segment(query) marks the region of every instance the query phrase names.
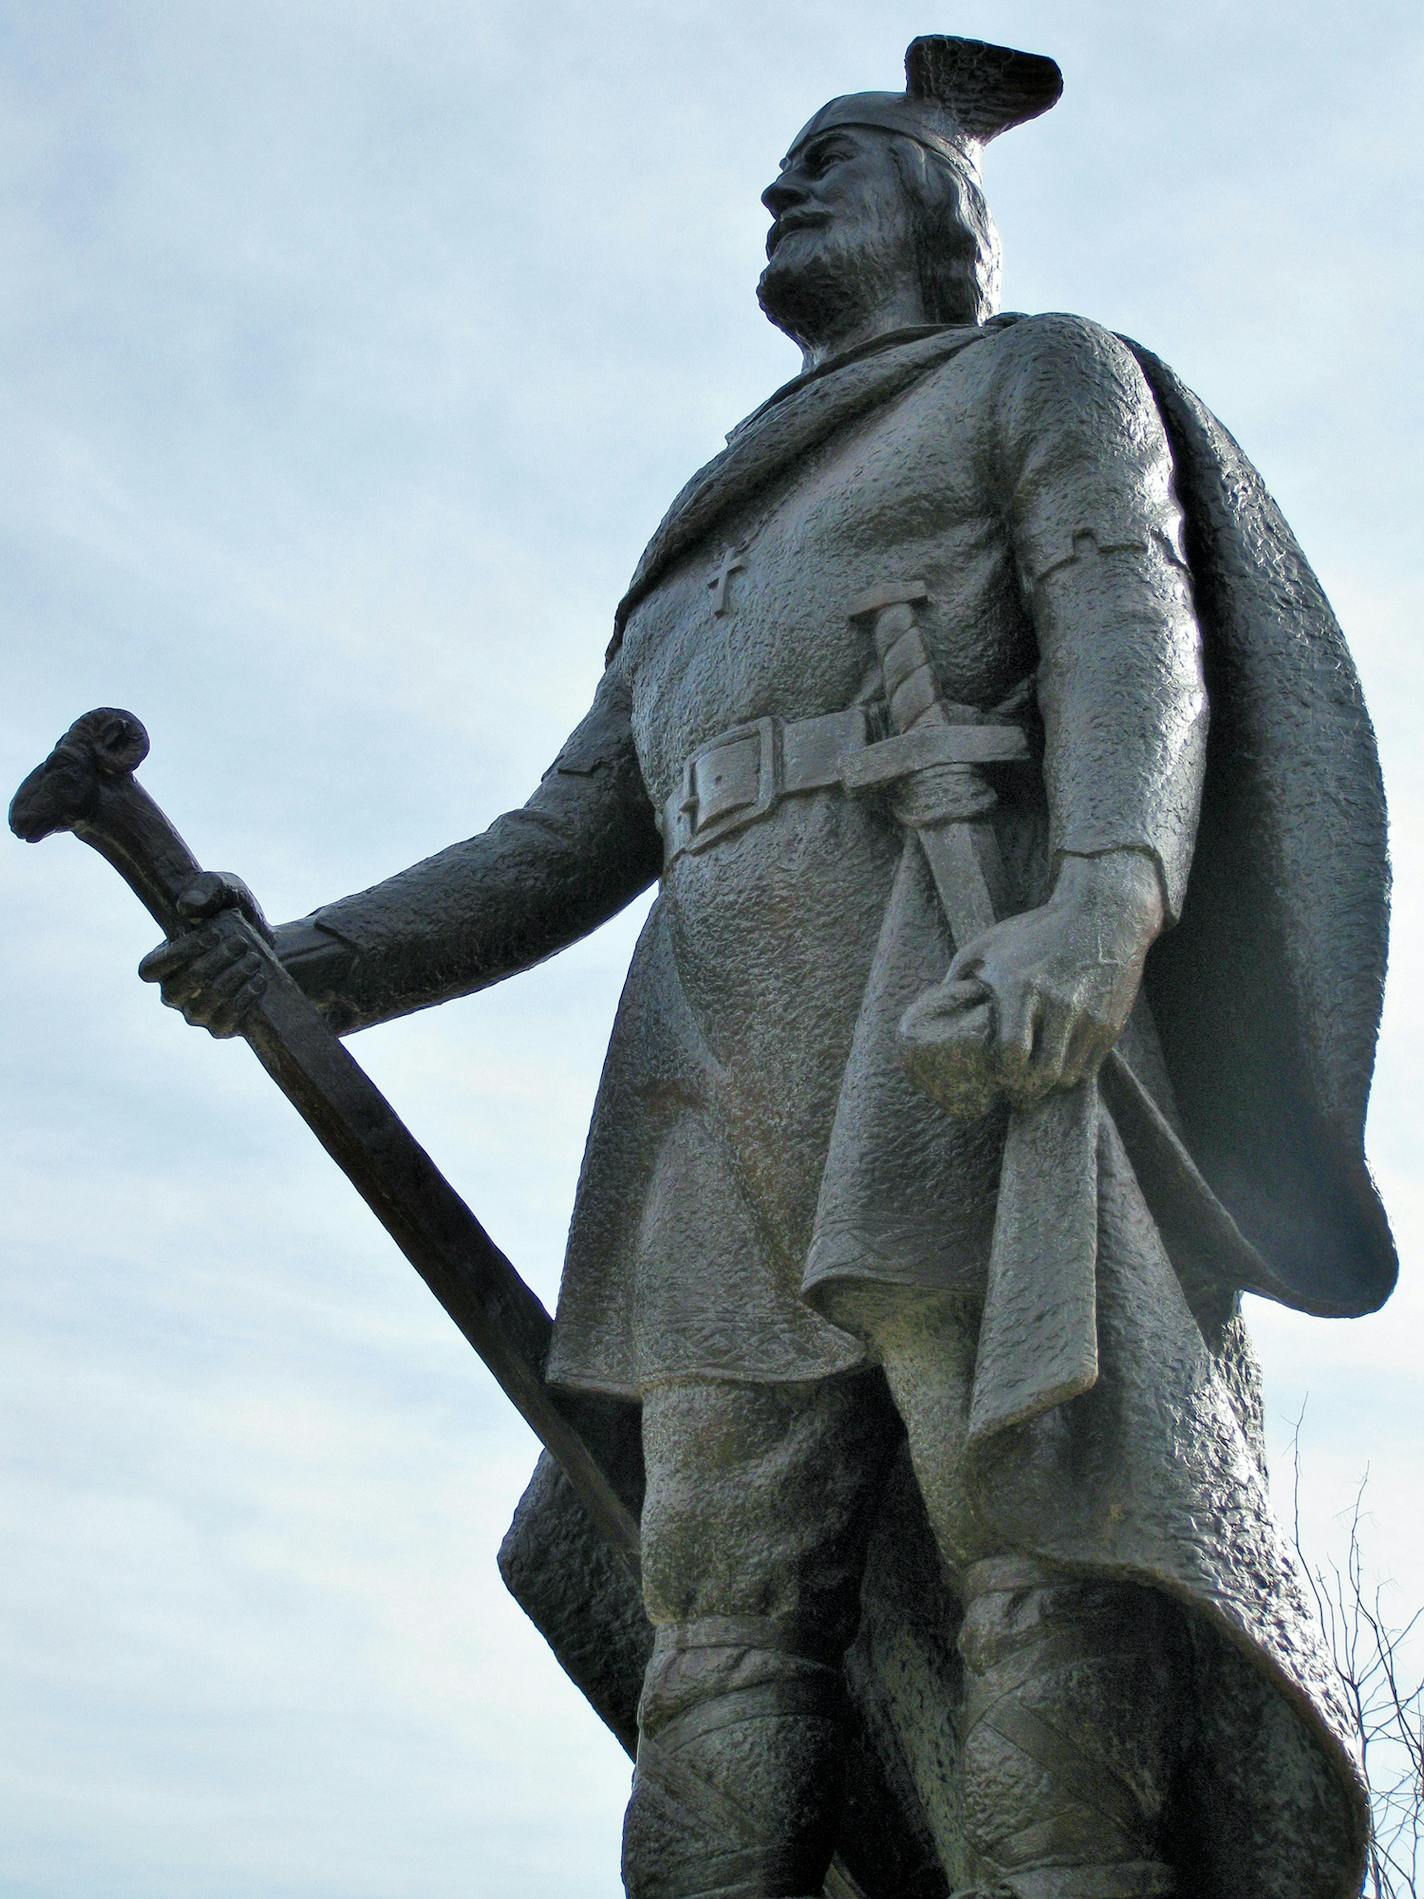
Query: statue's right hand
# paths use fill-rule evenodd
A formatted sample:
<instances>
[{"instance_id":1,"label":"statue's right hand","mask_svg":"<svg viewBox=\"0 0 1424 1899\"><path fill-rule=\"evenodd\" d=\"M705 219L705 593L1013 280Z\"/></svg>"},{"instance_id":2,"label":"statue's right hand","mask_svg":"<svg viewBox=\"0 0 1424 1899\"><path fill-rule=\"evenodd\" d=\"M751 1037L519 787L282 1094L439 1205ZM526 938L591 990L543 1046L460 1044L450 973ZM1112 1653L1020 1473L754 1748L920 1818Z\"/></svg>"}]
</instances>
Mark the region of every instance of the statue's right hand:
<instances>
[{"instance_id":1,"label":"statue's right hand","mask_svg":"<svg viewBox=\"0 0 1424 1899\"><path fill-rule=\"evenodd\" d=\"M227 1038L240 1034L246 1016L267 987L267 962L244 935L222 927L223 912L238 911L266 942L272 942L272 931L250 890L241 879L222 873L203 873L183 892L176 907L191 926L151 951L139 964L140 979L158 984L164 1003L182 1013L189 1025L206 1028L214 1037Z\"/></svg>"}]
</instances>

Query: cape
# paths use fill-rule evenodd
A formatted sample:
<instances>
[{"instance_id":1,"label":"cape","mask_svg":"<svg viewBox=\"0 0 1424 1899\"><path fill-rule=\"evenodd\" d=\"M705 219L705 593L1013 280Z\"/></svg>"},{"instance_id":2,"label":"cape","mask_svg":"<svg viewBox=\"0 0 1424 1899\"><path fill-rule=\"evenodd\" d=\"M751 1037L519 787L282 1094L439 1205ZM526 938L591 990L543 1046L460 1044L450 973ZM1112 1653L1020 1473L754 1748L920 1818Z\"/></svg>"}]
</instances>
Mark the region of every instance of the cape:
<instances>
[{"instance_id":1,"label":"cape","mask_svg":"<svg viewBox=\"0 0 1424 1899\"><path fill-rule=\"evenodd\" d=\"M1147 987L1193 1156L1204 1176L1283 1283L1282 1301L1323 1316L1359 1316L1383 1305L1398 1277L1391 1231L1363 1152L1364 1125L1385 977L1389 889L1385 802L1374 735L1344 636L1310 566L1263 482L1234 439L1164 363L1126 338L1138 359L1162 413L1173 449L1204 647L1212 716L1197 850L1182 918L1149 957Z\"/></svg>"},{"instance_id":2,"label":"cape","mask_svg":"<svg viewBox=\"0 0 1424 1899\"><path fill-rule=\"evenodd\" d=\"M1355 1315L1387 1298L1398 1270L1389 1228L1364 1157L1363 1124L1383 987L1388 886L1383 795L1373 735L1342 633L1288 526L1235 441L1161 361L1125 338L1149 382L1172 444L1206 660L1212 719L1198 848L1181 921L1151 952L1146 979L1191 1162L1268 1269L1253 1289L1315 1314ZM1346 1716L1313 1644L1309 1611L1288 1580L1246 1618L1217 1617L1209 1589L1193 1592L1139 1570L1201 1611L1196 1629L1203 1737L1173 1830L1185 1887L1210 1899L1353 1899L1360 1889L1368 1814ZM962 1874L942 1791L954 1778L954 1717L961 1690L953 1642L957 1611L944 1586L909 1471L903 1464L881 1507L866 1575L861 1632L845 1664L855 1714L840 1853L870 1899L939 1899ZM602 1547L555 1466L542 1459L499 1558L505 1579L583 1691L631 1750L641 1673L651 1640L634 1581ZM724 512L795 463L814 444L1016 318L978 329L902 331L789 384L730 436L727 449L687 484L649 545L616 620L615 647L628 611ZM625 1467L636 1471L636 1411L624 1406ZM1065 1550L1064 1560L1092 1570L1095 1553ZM1129 1573L1102 1551L1102 1573Z\"/></svg>"}]
</instances>

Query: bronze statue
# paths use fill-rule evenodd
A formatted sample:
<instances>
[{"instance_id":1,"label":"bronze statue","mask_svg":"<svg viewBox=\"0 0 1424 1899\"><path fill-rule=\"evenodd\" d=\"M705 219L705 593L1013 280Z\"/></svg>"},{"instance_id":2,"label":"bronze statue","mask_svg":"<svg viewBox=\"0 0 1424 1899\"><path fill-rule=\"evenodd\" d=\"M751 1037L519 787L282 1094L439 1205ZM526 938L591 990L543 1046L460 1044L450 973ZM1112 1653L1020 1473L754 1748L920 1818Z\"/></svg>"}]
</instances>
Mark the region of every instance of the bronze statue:
<instances>
[{"instance_id":1,"label":"bronze statue","mask_svg":"<svg viewBox=\"0 0 1424 1899\"><path fill-rule=\"evenodd\" d=\"M1340 630L1286 525L1231 437L1156 357L1078 316L999 314L999 246L979 176L984 145L1055 103L1062 81L1051 59L938 36L910 46L906 90L832 100L798 134L764 198L772 219L759 302L803 351L803 370L751 415L672 503L624 597L594 703L525 807L398 876L271 934L278 961L342 1034L492 984L565 947L661 880L625 989L590 1134L545 1382L609 1446L641 1531L642 1601L554 1463L541 1465L502 1555L508 1581L617 1732L638 1749L623 1868L632 1899L807 1899L818 1892L1043 1899L1350 1899L1361 1883L1367 1811L1348 1717L1266 1500L1255 1372L1238 1311L1243 1290L1326 1316L1372 1311L1392 1289L1394 1249L1361 1149L1385 948L1384 811L1372 736ZM219 1036L243 1031L272 977L254 903L235 879L194 878L179 907L195 922L144 961L168 1002Z\"/></svg>"}]
</instances>

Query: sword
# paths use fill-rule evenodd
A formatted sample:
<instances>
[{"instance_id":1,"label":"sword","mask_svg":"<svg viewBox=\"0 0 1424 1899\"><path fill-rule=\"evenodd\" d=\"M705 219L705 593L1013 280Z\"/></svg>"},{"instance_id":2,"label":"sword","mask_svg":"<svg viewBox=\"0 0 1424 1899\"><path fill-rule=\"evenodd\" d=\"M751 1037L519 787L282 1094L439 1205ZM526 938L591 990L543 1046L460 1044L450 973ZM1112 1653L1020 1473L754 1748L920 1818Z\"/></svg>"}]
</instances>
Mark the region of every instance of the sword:
<instances>
[{"instance_id":1,"label":"sword","mask_svg":"<svg viewBox=\"0 0 1424 1899\"><path fill-rule=\"evenodd\" d=\"M1098 1089L1092 1078L1009 1113L968 1425L972 1447L1092 1389L1098 1377L1096 1310ZM867 790L909 780L914 794L909 821L919 840L956 948L962 949L1002 916L1005 876L990 817L996 798L979 769L984 763L1028 761L1027 739L1017 726L974 723L971 708L952 708L940 695L915 609L929 596L923 582L883 584L856 599L850 619L868 623L882 668L893 735L853 756L844 777L849 789ZM964 1106L983 1112L988 1100Z\"/></svg>"},{"instance_id":2,"label":"sword","mask_svg":"<svg viewBox=\"0 0 1424 1899\"><path fill-rule=\"evenodd\" d=\"M1096 1380L1097 1127L1099 1116L1111 1116L1190 1301L1240 1288L1289 1305L1294 1296L1199 1170L1179 1131L1118 1049L1112 1048L1094 1077L1011 1113L1006 1135L968 1428L969 1446L981 1448L999 1433L1091 1389ZM901 783L913 790L905 820L917 833L957 950L1001 917L1006 884L991 815L996 800L979 767L1030 761L1023 731L941 698L916 610L929 596L922 581L889 582L858 597L849 617L868 623L880 660L894 734L850 756L842 775L849 791L871 791ZM954 1111L969 1115L987 1112L993 1094L966 1089Z\"/></svg>"},{"instance_id":3,"label":"sword","mask_svg":"<svg viewBox=\"0 0 1424 1899\"><path fill-rule=\"evenodd\" d=\"M552 1391L542 1377L553 1325L546 1310L253 926L235 909L226 909L205 924L218 941L241 941L265 959L266 986L243 1020L240 1034L434 1294L542 1444L559 1463L584 1510L636 1579L639 1566L639 1522L617 1479L621 1446L598 1407ZM19 788L9 809L10 828L27 843L68 830L113 864L168 937L189 927L177 903L201 872L186 842L132 774L149 752L148 735L137 717L123 710L101 707L79 719ZM742 1818L733 1801L688 1769L682 1774L689 1795L737 1836ZM838 1858L827 1873L823 1899L866 1899L862 1889Z\"/></svg>"}]
</instances>

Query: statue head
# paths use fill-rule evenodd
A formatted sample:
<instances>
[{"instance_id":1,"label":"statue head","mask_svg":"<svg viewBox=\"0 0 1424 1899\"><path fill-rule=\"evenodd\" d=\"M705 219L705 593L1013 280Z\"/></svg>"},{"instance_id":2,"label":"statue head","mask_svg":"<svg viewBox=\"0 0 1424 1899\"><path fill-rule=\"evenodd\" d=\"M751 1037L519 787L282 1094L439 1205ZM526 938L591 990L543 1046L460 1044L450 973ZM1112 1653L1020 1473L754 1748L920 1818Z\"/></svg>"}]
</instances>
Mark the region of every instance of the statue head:
<instances>
[{"instance_id":1,"label":"statue head","mask_svg":"<svg viewBox=\"0 0 1424 1899\"><path fill-rule=\"evenodd\" d=\"M935 35L915 40L907 50L905 93L863 93L830 100L798 133L763 199L774 218L758 297L769 317L809 350L827 336L851 333L878 308L902 314L889 322L982 323L998 309L1000 262L998 238L983 189L979 164L984 146L996 135L1047 110L1062 92L1061 73L1051 59L970 40Z\"/></svg>"}]
</instances>

